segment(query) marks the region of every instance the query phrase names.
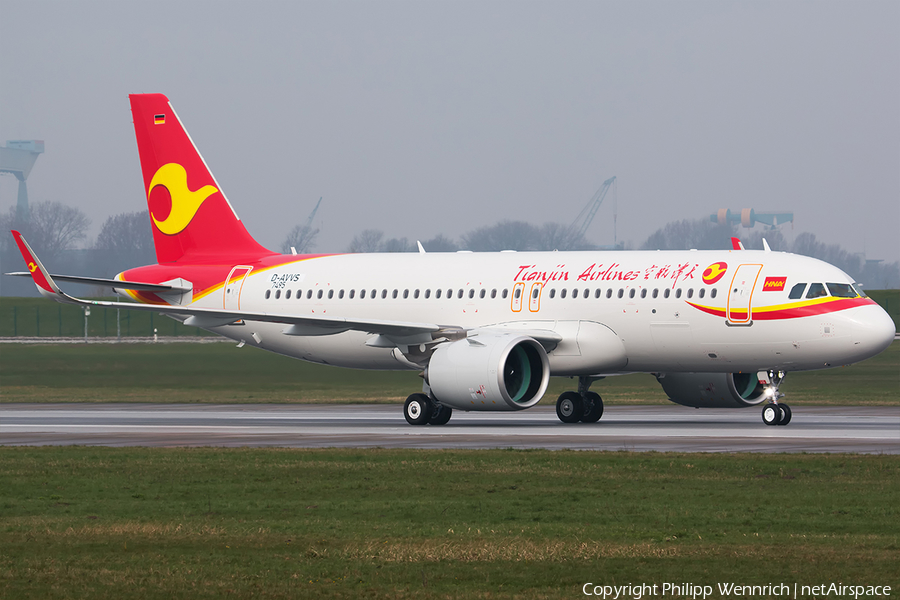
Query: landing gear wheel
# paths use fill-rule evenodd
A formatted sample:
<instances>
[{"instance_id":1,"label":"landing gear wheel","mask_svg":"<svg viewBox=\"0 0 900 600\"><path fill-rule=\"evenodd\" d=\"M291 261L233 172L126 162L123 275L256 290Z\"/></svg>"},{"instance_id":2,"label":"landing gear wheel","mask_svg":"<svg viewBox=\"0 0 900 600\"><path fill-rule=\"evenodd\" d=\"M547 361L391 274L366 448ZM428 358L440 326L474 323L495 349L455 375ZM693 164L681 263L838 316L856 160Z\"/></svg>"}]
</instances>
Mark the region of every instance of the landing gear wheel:
<instances>
[{"instance_id":1,"label":"landing gear wheel","mask_svg":"<svg viewBox=\"0 0 900 600\"><path fill-rule=\"evenodd\" d=\"M778 424L784 426L791 422L792 413L789 405L783 403L779 403L778 406L781 412L781 418Z\"/></svg>"},{"instance_id":2,"label":"landing gear wheel","mask_svg":"<svg viewBox=\"0 0 900 600\"><path fill-rule=\"evenodd\" d=\"M762 419L765 424L769 426L774 426L780 424L782 417L782 410L778 407L780 406L773 403L767 403L762 410Z\"/></svg>"},{"instance_id":3,"label":"landing gear wheel","mask_svg":"<svg viewBox=\"0 0 900 600\"><path fill-rule=\"evenodd\" d=\"M412 425L423 425L427 424L433 412L433 406L431 400L427 395L420 393L409 395L405 403L404 410L404 415L408 423Z\"/></svg>"},{"instance_id":4,"label":"landing gear wheel","mask_svg":"<svg viewBox=\"0 0 900 600\"><path fill-rule=\"evenodd\" d=\"M559 419L565 423L574 423L579 422L584 414L584 407L582 398L577 392L565 392L559 396L556 406L556 412Z\"/></svg>"},{"instance_id":5,"label":"landing gear wheel","mask_svg":"<svg viewBox=\"0 0 900 600\"><path fill-rule=\"evenodd\" d=\"M452 408L442 405L435 405L427 424L434 425L444 425L449 421L452 415Z\"/></svg>"},{"instance_id":6,"label":"landing gear wheel","mask_svg":"<svg viewBox=\"0 0 900 600\"><path fill-rule=\"evenodd\" d=\"M602 416L604 408L601 396L594 392L587 392L584 397L584 413L580 420L585 423L596 423Z\"/></svg>"}]
</instances>

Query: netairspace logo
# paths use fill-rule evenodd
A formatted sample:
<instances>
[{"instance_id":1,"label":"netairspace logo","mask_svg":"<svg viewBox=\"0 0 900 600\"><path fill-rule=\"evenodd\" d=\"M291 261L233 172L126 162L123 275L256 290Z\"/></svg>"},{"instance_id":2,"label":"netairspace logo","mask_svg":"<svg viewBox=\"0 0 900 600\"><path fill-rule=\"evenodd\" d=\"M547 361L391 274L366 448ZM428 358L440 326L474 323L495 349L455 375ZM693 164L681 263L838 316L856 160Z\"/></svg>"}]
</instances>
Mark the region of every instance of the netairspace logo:
<instances>
[{"instance_id":1,"label":"netairspace logo","mask_svg":"<svg viewBox=\"0 0 900 600\"><path fill-rule=\"evenodd\" d=\"M765 585L746 585L731 583L718 583L714 586L685 583L602 585L589 582L582 586L583 595L599 597L608 600L630 599L637 600L649 597L663 597L701 599L735 597L745 598L764 597L782 597L798 600L809 598L852 598L856 600L863 598L890 597L892 590L891 586L864 585L846 585L842 583L826 583L815 585L772 583Z\"/></svg>"}]
</instances>

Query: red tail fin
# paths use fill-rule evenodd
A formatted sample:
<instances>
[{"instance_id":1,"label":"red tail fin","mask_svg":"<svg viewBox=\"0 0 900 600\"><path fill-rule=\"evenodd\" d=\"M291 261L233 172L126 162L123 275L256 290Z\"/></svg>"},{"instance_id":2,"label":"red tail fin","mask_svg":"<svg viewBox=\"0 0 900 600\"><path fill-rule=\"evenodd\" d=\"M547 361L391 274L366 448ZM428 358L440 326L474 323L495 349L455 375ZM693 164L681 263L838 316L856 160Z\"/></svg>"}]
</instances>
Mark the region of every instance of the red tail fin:
<instances>
[{"instance_id":1,"label":"red tail fin","mask_svg":"<svg viewBox=\"0 0 900 600\"><path fill-rule=\"evenodd\" d=\"M231 262L246 260L272 254L252 238L236 214L165 96L161 94L137 94L130 97L136 136L152 225L158 262L205 262L227 259Z\"/></svg>"}]
</instances>

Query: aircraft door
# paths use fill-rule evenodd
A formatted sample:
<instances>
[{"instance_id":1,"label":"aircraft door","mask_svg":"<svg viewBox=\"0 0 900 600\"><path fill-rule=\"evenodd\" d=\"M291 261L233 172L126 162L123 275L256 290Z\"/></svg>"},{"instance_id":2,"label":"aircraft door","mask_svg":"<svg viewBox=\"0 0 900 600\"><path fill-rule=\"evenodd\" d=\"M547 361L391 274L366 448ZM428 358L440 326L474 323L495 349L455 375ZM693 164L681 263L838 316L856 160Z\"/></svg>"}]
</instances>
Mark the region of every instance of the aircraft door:
<instances>
[{"instance_id":1,"label":"aircraft door","mask_svg":"<svg viewBox=\"0 0 900 600\"><path fill-rule=\"evenodd\" d=\"M532 285L531 291L529 295L529 312L538 312L540 309L540 302L543 285L541 282L537 282Z\"/></svg>"},{"instance_id":2,"label":"aircraft door","mask_svg":"<svg viewBox=\"0 0 900 600\"><path fill-rule=\"evenodd\" d=\"M761 264L741 264L736 270L729 289L726 318L729 323L736 324L750 324L752 320L752 294L762 266Z\"/></svg>"},{"instance_id":3,"label":"aircraft door","mask_svg":"<svg viewBox=\"0 0 900 600\"><path fill-rule=\"evenodd\" d=\"M513 290L511 302L511 308L512 312L520 312L522 309L522 304L523 296L525 292L525 283L519 282L514 285Z\"/></svg>"},{"instance_id":4,"label":"aircraft door","mask_svg":"<svg viewBox=\"0 0 900 600\"><path fill-rule=\"evenodd\" d=\"M244 282L252 269L250 266L236 266L231 270L225 283L223 295L223 307L227 310L240 310L240 296Z\"/></svg>"}]
</instances>

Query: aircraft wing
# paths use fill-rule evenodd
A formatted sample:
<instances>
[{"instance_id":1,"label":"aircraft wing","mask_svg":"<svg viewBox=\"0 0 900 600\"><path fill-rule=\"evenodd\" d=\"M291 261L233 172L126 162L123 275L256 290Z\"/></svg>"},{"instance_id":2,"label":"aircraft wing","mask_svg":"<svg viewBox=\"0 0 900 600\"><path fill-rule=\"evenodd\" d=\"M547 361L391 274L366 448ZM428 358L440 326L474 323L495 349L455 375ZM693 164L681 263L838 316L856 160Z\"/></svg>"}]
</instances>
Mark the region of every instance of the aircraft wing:
<instances>
[{"instance_id":1,"label":"aircraft wing","mask_svg":"<svg viewBox=\"0 0 900 600\"><path fill-rule=\"evenodd\" d=\"M459 332L460 328L440 326L432 323L356 319L336 317L300 316L287 314L160 305L154 305L126 302L86 300L73 297L62 291L25 240L17 230L12 232L40 294L61 303L154 312L183 318L184 325L203 327L215 327L243 321L259 321L285 324L289 326L284 332L289 335L328 335L351 330L394 337L405 337L423 334L441 334L445 332ZM116 281L116 287L127 287L120 284Z\"/></svg>"},{"instance_id":2,"label":"aircraft wing","mask_svg":"<svg viewBox=\"0 0 900 600\"><path fill-rule=\"evenodd\" d=\"M123 289L126 289L158 293L185 292L191 291L190 288L163 284L154 284L139 282L133 282L121 280L66 275L50 274L49 276L54 281L58 281ZM31 277L34 275L30 272L13 272L4 274L8 276Z\"/></svg>"}]
</instances>

